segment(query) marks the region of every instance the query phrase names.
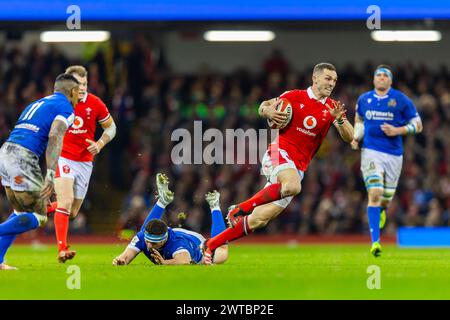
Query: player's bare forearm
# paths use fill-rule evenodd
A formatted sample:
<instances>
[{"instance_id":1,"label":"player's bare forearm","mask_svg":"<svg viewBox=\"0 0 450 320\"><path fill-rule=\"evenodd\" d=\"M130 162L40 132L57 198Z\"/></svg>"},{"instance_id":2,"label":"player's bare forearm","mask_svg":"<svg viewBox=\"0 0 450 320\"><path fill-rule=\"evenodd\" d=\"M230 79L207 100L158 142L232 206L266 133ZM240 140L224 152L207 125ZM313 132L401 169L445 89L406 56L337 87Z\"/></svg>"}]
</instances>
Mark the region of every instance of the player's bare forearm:
<instances>
[{"instance_id":1,"label":"player's bare forearm","mask_svg":"<svg viewBox=\"0 0 450 320\"><path fill-rule=\"evenodd\" d=\"M264 101L260 104L259 111L259 113L260 117L265 118L267 119L269 116L268 112L267 114L267 109L271 107L277 100L277 98L275 98L268 100Z\"/></svg>"},{"instance_id":2,"label":"player's bare forearm","mask_svg":"<svg viewBox=\"0 0 450 320\"><path fill-rule=\"evenodd\" d=\"M353 127L350 122L346 119L345 119L343 124L342 125L336 124L336 127L341 137L345 142L350 143L351 143L353 139L354 131Z\"/></svg>"},{"instance_id":3,"label":"player's bare forearm","mask_svg":"<svg viewBox=\"0 0 450 320\"><path fill-rule=\"evenodd\" d=\"M117 257L113 259L113 265L127 265L131 263L138 254L139 253L129 248L126 248L124 252Z\"/></svg>"},{"instance_id":4,"label":"player's bare forearm","mask_svg":"<svg viewBox=\"0 0 450 320\"><path fill-rule=\"evenodd\" d=\"M387 123L385 123L381 125L381 129L386 135L391 137L401 135L413 135L422 132L423 128L422 122L419 120L411 122L405 126L397 127Z\"/></svg>"},{"instance_id":5,"label":"player's bare forearm","mask_svg":"<svg viewBox=\"0 0 450 320\"><path fill-rule=\"evenodd\" d=\"M109 135L104 132L103 131L102 137L101 135L100 139L96 142L100 144L101 149L112 140Z\"/></svg>"},{"instance_id":6,"label":"player's bare forearm","mask_svg":"<svg viewBox=\"0 0 450 320\"><path fill-rule=\"evenodd\" d=\"M163 260L163 265L187 265L191 263L190 257L189 259L173 259Z\"/></svg>"},{"instance_id":7,"label":"player's bare forearm","mask_svg":"<svg viewBox=\"0 0 450 320\"><path fill-rule=\"evenodd\" d=\"M99 145L100 149L101 149L107 144L115 137L116 133L116 126L112 117L110 117L107 121L101 124L102 127L104 131L101 137L100 138L97 142Z\"/></svg>"},{"instance_id":8,"label":"player's bare forearm","mask_svg":"<svg viewBox=\"0 0 450 320\"><path fill-rule=\"evenodd\" d=\"M67 129L67 125L63 122L59 120L55 120L52 125L51 130L50 128L48 143L46 151L46 162L47 170L56 170L57 162L61 152L63 143L64 136Z\"/></svg>"}]
</instances>

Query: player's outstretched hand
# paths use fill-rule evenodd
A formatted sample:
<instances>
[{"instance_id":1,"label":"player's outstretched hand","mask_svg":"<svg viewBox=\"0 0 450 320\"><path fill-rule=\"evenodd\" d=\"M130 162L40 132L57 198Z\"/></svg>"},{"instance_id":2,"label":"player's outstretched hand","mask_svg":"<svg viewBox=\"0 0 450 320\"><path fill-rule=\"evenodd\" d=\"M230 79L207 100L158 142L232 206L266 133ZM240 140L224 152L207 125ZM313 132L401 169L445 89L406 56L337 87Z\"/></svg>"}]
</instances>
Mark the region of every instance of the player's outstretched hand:
<instances>
[{"instance_id":1,"label":"player's outstretched hand","mask_svg":"<svg viewBox=\"0 0 450 320\"><path fill-rule=\"evenodd\" d=\"M280 99L278 99L266 108L265 114L266 118L270 120L276 124L277 126L281 126L284 124L288 117L289 116L285 113L277 111L276 108L283 101Z\"/></svg>"},{"instance_id":2,"label":"player's outstretched hand","mask_svg":"<svg viewBox=\"0 0 450 320\"><path fill-rule=\"evenodd\" d=\"M112 265L117 266L125 265L126 263L124 259L117 257L113 259Z\"/></svg>"},{"instance_id":3,"label":"player's outstretched hand","mask_svg":"<svg viewBox=\"0 0 450 320\"><path fill-rule=\"evenodd\" d=\"M343 117L347 110L345 109L345 105L343 104L339 101L334 101L334 100L332 101L334 108L332 108L327 104L324 105L328 108L328 109L330 113L336 120L340 120Z\"/></svg>"},{"instance_id":4,"label":"player's outstretched hand","mask_svg":"<svg viewBox=\"0 0 450 320\"><path fill-rule=\"evenodd\" d=\"M391 136L396 136L400 134L398 128L387 123L383 123L380 127L383 132L388 136L393 137Z\"/></svg>"},{"instance_id":5,"label":"player's outstretched hand","mask_svg":"<svg viewBox=\"0 0 450 320\"><path fill-rule=\"evenodd\" d=\"M352 150L358 150L359 148L359 141L358 141L354 139L353 139L351 143L351 146Z\"/></svg>"},{"instance_id":6,"label":"player's outstretched hand","mask_svg":"<svg viewBox=\"0 0 450 320\"><path fill-rule=\"evenodd\" d=\"M103 146L102 146L100 142L96 142L89 139L85 139L85 141L89 143L89 145L87 148L87 149L92 155L96 155L99 154Z\"/></svg>"},{"instance_id":7,"label":"player's outstretched hand","mask_svg":"<svg viewBox=\"0 0 450 320\"><path fill-rule=\"evenodd\" d=\"M161 255L158 250L152 248L151 250L150 248L150 254L152 258L152 260L155 264L160 265L164 264L165 260L164 259Z\"/></svg>"}]
</instances>

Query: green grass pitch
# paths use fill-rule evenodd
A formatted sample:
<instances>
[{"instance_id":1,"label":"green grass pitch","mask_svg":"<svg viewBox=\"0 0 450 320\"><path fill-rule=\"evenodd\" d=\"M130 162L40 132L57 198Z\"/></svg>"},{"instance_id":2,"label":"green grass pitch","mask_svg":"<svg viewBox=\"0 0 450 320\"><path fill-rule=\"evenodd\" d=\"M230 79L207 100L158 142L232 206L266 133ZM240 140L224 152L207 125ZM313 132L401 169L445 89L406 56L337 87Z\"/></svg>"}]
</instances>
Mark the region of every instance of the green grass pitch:
<instances>
[{"instance_id":1,"label":"green grass pitch","mask_svg":"<svg viewBox=\"0 0 450 320\"><path fill-rule=\"evenodd\" d=\"M123 267L112 267L111 260L125 248L123 244L113 245L74 245L78 253L75 259L65 264L57 264L54 246L37 249L22 245L13 246L7 256L9 264L19 267L19 271L0 271L0 299L172 299L177 300L200 299L395 299L450 299L450 249L400 249L395 246L384 246L383 256L376 259L369 255L369 245L235 245L230 247L230 258L226 264L210 266L195 265L183 266L155 266L141 254L131 265ZM68 290L66 283L68 278L67 267L76 264L80 269L80 289ZM380 267L380 289L368 290L367 281L370 276L366 269L373 264Z\"/></svg>"}]
</instances>

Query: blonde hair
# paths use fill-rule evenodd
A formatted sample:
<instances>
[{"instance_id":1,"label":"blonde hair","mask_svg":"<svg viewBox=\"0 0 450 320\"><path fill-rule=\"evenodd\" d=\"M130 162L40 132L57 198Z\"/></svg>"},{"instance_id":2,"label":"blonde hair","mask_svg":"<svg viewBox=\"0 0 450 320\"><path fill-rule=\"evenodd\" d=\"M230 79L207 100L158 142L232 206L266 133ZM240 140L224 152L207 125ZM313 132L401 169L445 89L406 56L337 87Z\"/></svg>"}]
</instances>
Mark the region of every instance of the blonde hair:
<instances>
[{"instance_id":1,"label":"blonde hair","mask_svg":"<svg viewBox=\"0 0 450 320\"><path fill-rule=\"evenodd\" d=\"M81 77L86 77L88 72L87 71L84 66L78 65L72 65L74 66L69 66L65 71L65 73L73 75L74 74L76 74Z\"/></svg>"}]
</instances>

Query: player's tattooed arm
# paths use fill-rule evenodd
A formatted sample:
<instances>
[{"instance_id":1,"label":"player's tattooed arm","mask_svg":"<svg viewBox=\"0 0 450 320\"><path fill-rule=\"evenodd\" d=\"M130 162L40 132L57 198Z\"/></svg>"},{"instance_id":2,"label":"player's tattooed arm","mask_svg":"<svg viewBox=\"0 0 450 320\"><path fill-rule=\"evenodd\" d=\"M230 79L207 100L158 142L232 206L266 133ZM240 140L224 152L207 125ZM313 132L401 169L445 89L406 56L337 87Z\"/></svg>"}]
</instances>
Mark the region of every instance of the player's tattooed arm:
<instances>
[{"instance_id":1,"label":"player's tattooed arm","mask_svg":"<svg viewBox=\"0 0 450 320\"><path fill-rule=\"evenodd\" d=\"M53 191L54 178L57 164L61 152L64 136L67 129L67 124L63 121L57 119L53 121L49 134L48 144L46 151L46 163L47 171L45 179L44 186L41 192L41 195L44 199L50 197Z\"/></svg>"},{"instance_id":2,"label":"player's tattooed arm","mask_svg":"<svg viewBox=\"0 0 450 320\"><path fill-rule=\"evenodd\" d=\"M104 146L108 143L115 137L116 133L116 126L114 121L112 117L109 117L106 121L101 123L101 125L104 131L102 135L98 141L94 141L87 139L85 141L89 143L88 150L91 154L96 155L102 150Z\"/></svg>"},{"instance_id":3,"label":"player's tattooed arm","mask_svg":"<svg viewBox=\"0 0 450 320\"><path fill-rule=\"evenodd\" d=\"M334 124L338 131L341 137L345 142L350 143L352 142L354 133L353 127L350 122L346 119L345 115L346 111L343 104L339 101L333 101L334 108L331 108L327 103L326 106L330 113L335 119Z\"/></svg>"},{"instance_id":4,"label":"player's tattooed arm","mask_svg":"<svg viewBox=\"0 0 450 320\"><path fill-rule=\"evenodd\" d=\"M281 103L281 99L277 98L272 98L274 99L267 100L262 102L259 108L259 115L263 118L269 119L269 120L273 121L276 125L280 125L283 124L286 120L288 116L284 113L283 112L279 112L276 110L276 106L280 103Z\"/></svg>"}]
</instances>

